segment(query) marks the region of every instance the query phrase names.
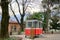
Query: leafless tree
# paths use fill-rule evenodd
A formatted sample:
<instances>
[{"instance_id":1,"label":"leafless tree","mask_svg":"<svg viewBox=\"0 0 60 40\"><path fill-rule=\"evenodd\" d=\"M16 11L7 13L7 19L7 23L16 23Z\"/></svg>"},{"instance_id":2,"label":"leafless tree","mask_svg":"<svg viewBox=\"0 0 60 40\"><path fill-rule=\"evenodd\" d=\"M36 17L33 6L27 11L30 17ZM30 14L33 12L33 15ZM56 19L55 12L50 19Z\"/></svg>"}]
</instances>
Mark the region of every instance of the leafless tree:
<instances>
[{"instance_id":1,"label":"leafless tree","mask_svg":"<svg viewBox=\"0 0 60 40\"><path fill-rule=\"evenodd\" d=\"M23 2L21 3L19 3L18 0L15 0L16 4L17 2L19 12L21 16L21 20L20 18L21 24L19 21L16 15L15 14L14 10L12 8L12 4L10 2L10 8L14 15L14 16L21 27L23 31L24 26L23 28L24 20L24 18L27 8L31 6L29 6L31 1L32 0L19 0ZM22 6L22 13L20 7L21 6ZM21 4L21 5L20 5L20 4Z\"/></svg>"}]
</instances>

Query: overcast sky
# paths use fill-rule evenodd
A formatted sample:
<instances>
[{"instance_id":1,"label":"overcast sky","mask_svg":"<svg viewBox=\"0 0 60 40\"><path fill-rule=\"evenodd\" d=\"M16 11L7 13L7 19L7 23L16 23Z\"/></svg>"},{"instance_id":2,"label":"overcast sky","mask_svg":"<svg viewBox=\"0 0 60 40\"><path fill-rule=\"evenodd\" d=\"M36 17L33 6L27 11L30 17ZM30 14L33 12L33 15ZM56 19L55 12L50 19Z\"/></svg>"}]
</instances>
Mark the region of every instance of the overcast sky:
<instances>
[{"instance_id":1,"label":"overcast sky","mask_svg":"<svg viewBox=\"0 0 60 40\"><path fill-rule=\"evenodd\" d=\"M30 7L27 8L26 13L29 13L30 11L30 14L33 14L33 12L41 12L45 10L43 8L42 5L41 1L43 0L30 0L33 2L27 2L27 5L28 3ZM12 7L15 13L19 18L20 16L19 15L18 6L16 2L14 1L16 0L14 0L11 2L12 6ZM18 1L20 5L21 13L22 11L22 4L21 6L22 2L23 1L19 0ZM13 16L13 14L11 10L10 9L10 5L9 7L9 12L10 16ZM2 13L1 7L0 6L0 16ZM26 16L27 16L26 14L25 18L26 20ZM13 19L13 18L12 17L12 19Z\"/></svg>"},{"instance_id":2,"label":"overcast sky","mask_svg":"<svg viewBox=\"0 0 60 40\"><path fill-rule=\"evenodd\" d=\"M33 2L28 2L27 1L27 5L29 3L29 6L31 6L27 8L26 13L30 13L29 12L32 14L34 12L44 11L43 10L41 3L42 0L30 0ZM16 15L18 15L19 14L17 2L16 4L15 0L14 0L12 2L11 1L12 7ZM22 2L23 1L19 0L18 1L20 5L21 13L22 11L22 5L21 7ZM10 8L10 5L9 8L9 12L10 16L13 16L13 14ZM1 5L0 7L0 16L2 14ZM25 17L26 19L27 14Z\"/></svg>"},{"instance_id":3,"label":"overcast sky","mask_svg":"<svg viewBox=\"0 0 60 40\"><path fill-rule=\"evenodd\" d=\"M43 10L43 9L41 5L41 1L43 0L31 0L33 1L29 3L28 1L27 3L28 5L28 2L30 7L27 8L27 12L30 12L32 14L34 12L44 11ZM16 13L14 14L19 14L17 3L16 4L15 0L14 0L11 2L14 12ZM22 9L21 2L22 4L21 0L18 0L18 1L20 5L21 13L22 11ZM9 14L12 15L13 15L13 14L10 9L10 6L9 9ZM1 6L0 9L0 15L2 13L1 10Z\"/></svg>"},{"instance_id":4,"label":"overcast sky","mask_svg":"<svg viewBox=\"0 0 60 40\"><path fill-rule=\"evenodd\" d=\"M27 8L27 12L30 12L32 14L34 12L44 11L43 10L43 9L41 5L41 0L33 0L33 2L30 2L29 5L30 7ZM19 14L18 9L17 3L13 0L12 3L13 10L14 10L16 14ZM22 9L21 2L20 0L17 1L20 3L20 8L22 13ZM9 11L10 15L13 15L10 9L9 7ZM28 5L28 2L27 3Z\"/></svg>"}]
</instances>

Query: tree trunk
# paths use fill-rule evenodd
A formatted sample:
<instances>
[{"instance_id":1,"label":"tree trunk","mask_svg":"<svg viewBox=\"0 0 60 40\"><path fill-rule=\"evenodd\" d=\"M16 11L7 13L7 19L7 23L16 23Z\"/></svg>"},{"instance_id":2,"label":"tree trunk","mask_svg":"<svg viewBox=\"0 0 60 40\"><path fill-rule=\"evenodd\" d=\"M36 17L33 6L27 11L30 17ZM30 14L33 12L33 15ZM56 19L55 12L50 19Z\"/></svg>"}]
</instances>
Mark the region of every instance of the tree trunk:
<instances>
[{"instance_id":1,"label":"tree trunk","mask_svg":"<svg viewBox=\"0 0 60 40\"><path fill-rule=\"evenodd\" d=\"M48 23L49 19L48 16L48 12L46 15L46 21L45 28L46 26L45 30L47 34L48 31Z\"/></svg>"},{"instance_id":2,"label":"tree trunk","mask_svg":"<svg viewBox=\"0 0 60 40\"><path fill-rule=\"evenodd\" d=\"M45 13L44 16L44 24L43 29L45 32L48 31L48 13Z\"/></svg>"},{"instance_id":3,"label":"tree trunk","mask_svg":"<svg viewBox=\"0 0 60 40\"><path fill-rule=\"evenodd\" d=\"M44 25L43 30L46 32L48 32L48 26L49 24L48 25L49 20L50 16L51 18L50 11L49 7L48 6L47 10L44 15Z\"/></svg>"},{"instance_id":4,"label":"tree trunk","mask_svg":"<svg viewBox=\"0 0 60 40\"><path fill-rule=\"evenodd\" d=\"M24 29L24 25L23 27L24 22L25 10L26 12L25 7L24 0L22 0L22 2L23 14L21 14L21 24L22 32Z\"/></svg>"},{"instance_id":5,"label":"tree trunk","mask_svg":"<svg viewBox=\"0 0 60 40\"><path fill-rule=\"evenodd\" d=\"M1 0L2 6L1 4L2 11L2 15L1 26L1 33L0 37L3 38L8 38L9 37L8 30L9 19L9 15L8 6L8 2L5 2L9 0Z\"/></svg>"},{"instance_id":6,"label":"tree trunk","mask_svg":"<svg viewBox=\"0 0 60 40\"><path fill-rule=\"evenodd\" d=\"M23 24L24 20L24 16L22 14L21 17L21 29L23 32L24 28L24 24L23 26L24 22Z\"/></svg>"}]
</instances>

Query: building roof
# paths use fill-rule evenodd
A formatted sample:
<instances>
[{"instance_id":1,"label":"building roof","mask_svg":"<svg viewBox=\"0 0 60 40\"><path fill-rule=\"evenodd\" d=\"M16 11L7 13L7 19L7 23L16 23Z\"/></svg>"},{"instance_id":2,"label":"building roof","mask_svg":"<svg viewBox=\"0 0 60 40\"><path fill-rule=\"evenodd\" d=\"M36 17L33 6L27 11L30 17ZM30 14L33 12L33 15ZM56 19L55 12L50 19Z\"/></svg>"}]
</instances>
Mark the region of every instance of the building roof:
<instances>
[{"instance_id":1,"label":"building roof","mask_svg":"<svg viewBox=\"0 0 60 40\"><path fill-rule=\"evenodd\" d=\"M14 21L9 21L9 24L18 24L18 22Z\"/></svg>"}]
</instances>

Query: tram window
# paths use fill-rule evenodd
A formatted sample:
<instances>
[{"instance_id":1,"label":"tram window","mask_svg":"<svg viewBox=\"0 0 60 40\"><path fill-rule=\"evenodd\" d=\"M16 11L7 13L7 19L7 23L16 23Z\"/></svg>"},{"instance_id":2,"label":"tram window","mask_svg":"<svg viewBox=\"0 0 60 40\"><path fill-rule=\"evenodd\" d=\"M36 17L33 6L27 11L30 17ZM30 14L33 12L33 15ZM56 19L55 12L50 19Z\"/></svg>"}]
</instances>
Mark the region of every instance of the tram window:
<instances>
[{"instance_id":1,"label":"tram window","mask_svg":"<svg viewBox=\"0 0 60 40\"><path fill-rule=\"evenodd\" d=\"M39 22L39 28L42 28L42 23Z\"/></svg>"},{"instance_id":2,"label":"tram window","mask_svg":"<svg viewBox=\"0 0 60 40\"><path fill-rule=\"evenodd\" d=\"M29 28L32 27L32 22L28 22L28 26Z\"/></svg>"},{"instance_id":3,"label":"tram window","mask_svg":"<svg viewBox=\"0 0 60 40\"><path fill-rule=\"evenodd\" d=\"M33 27L35 28L39 26L37 25L38 23L36 20L34 23L33 21Z\"/></svg>"}]
</instances>

